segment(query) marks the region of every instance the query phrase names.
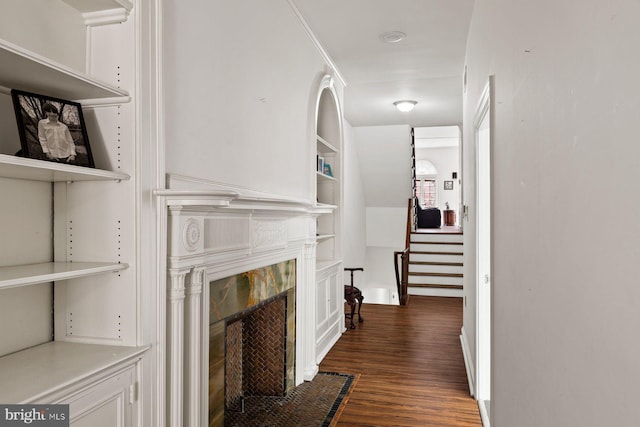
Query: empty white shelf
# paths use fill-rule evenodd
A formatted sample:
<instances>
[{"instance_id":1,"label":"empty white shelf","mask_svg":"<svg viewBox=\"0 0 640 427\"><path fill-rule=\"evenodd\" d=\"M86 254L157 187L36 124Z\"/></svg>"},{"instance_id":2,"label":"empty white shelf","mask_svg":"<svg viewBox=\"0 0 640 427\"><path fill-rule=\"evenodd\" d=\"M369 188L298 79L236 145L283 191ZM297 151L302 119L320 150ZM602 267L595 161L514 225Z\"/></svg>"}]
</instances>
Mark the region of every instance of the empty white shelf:
<instances>
[{"instance_id":1,"label":"empty white shelf","mask_svg":"<svg viewBox=\"0 0 640 427\"><path fill-rule=\"evenodd\" d=\"M118 263L78 262L52 262L45 263L0 267L0 290L15 287L24 286L60 280L65 280L122 270L128 268L128 264Z\"/></svg>"},{"instance_id":2,"label":"empty white shelf","mask_svg":"<svg viewBox=\"0 0 640 427\"><path fill-rule=\"evenodd\" d=\"M104 11L117 8L124 8L128 10L131 10L133 6L131 1L127 0L62 0L81 13L87 13Z\"/></svg>"},{"instance_id":3,"label":"empty white shelf","mask_svg":"<svg viewBox=\"0 0 640 427\"><path fill-rule=\"evenodd\" d=\"M4 40L0 39L0 86L11 89L17 89L70 100L98 99L119 97L128 98L128 92L93 78L47 58Z\"/></svg>"},{"instance_id":4,"label":"empty white shelf","mask_svg":"<svg viewBox=\"0 0 640 427\"><path fill-rule=\"evenodd\" d=\"M337 153L337 148L333 145L318 135L317 138L317 142L319 143L317 146L317 150L320 152L325 154L330 153Z\"/></svg>"},{"instance_id":5,"label":"empty white shelf","mask_svg":"<svg viewBox=\"0 0 640 427\"><path fill-rule=\"evenodd\" d=\"M335 234L320 234L316 236L317 241L318 240L323 240L335 237Z\"/></svg>"}]
</instances>

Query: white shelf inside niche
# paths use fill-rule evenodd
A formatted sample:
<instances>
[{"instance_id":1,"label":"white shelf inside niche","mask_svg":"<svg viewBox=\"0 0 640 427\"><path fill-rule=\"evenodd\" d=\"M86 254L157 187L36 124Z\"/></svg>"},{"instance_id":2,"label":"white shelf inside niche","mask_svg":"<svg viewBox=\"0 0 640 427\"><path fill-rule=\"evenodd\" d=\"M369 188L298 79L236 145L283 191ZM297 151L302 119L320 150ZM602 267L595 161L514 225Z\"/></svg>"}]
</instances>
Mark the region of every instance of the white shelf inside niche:
<instances>
[{"instance_id":1,"label":"white shelf inside niche","mask_svg":"<svg viewBox=\"0 0 640 427\"><path fill-rule=\"evenodd\" d=\"M18 179L53 182L114 180L118 181L131 179L129 175L124 173L58 163L41 160L20 157L0 154L0 177Z\"/></svg>"},{"instance_id":2,"label":"white shelf inside niche","mask_svg":"<svg viewBox=\"0 0 640 427\"><path fill-rule=\"evenodd\" d=\"M0 86L10 89L16 89L69 100L89 102L98 99L106 99L119 98L119 102L128 102L129 98L128 92L121 89L95 79L85 74L76 71L68 67L2 39L0 39Z\"/></svg>"},{"instance_id":3,"label":"white shelf inside niche","mask_svg":"<svg viewBox=\"0 0 640 427\"><path fill-rule=\"evenodd\" d=\"M74 343L53 341L0 357L0 392L0 402L13 404L30 403L42 403L41 399L59 390L81 384L93 376L97 375L112 367L132 361L140 357L150 347L132 347Z\"/></svg>"},{"instance_id":4,"label":"white shelf inside niche","mask_svg":"<svg viewBox=\"0 0 640 427\"><path fill-rule=\"evenodd\" d=\"M336 181L336 178L325 174L317 171L316 173L318 177L322 180L331 181Z\"/></svg>"},{"instance_id":5,"label":"white shelf inside niche","mask_svg":"<svg viewBox=\"0 0 640 427\"><path fill-rule=\"evenodd\" d=\"M318 241L333 238L335 237L335 234L318 234L316 237L316 238Z\"/></svg>"},{"instance_id":6,"label":"white shelf inside niche","mask_svg":"<svg viewBox=\"0 0 640 427\"><path fill-rule=\"evenodd\" d=\"M336 205L321 203L316 203L315 207L317 212L318 211L321 213L329 213L334 211L337 207Z\"/></svg>"},{"instance_id":7,"label":"white shelf inside niche","mask_svg":"<svg viewBox=\"0 0 640 427\"><path fill-rule=\"evenodd\" d=\"M123 8L130 11L134 5L128 0L62 0L75 9L82 13L88 13L97 12L120 8Z\"/></svg>"},{"instance_id":8,"label":"white shelf inside niche","mask_svg":"<svg viewBox=\"0 0 640 427\"><path fill-rule=\"evenodd\" d=\"M337 153L337 148L332 144L327 141L318 135L317 136L317 142L319 143L317 146L317 151L325 154L328 153Z\"/></svg>"},{"instance_id":9,"label":"white shelf inside niche","mask_svg":"<svg viewBox=\"0 0 640 427\"><path fill-rule=\"evenodd\" d=\"M47 263L30 264L14 266L0 267L0 290L15 287L33 285L33 284L72 279L128 269L128 264L122 263L77 262L49 262Z\"/></svg>"}]
</instances>

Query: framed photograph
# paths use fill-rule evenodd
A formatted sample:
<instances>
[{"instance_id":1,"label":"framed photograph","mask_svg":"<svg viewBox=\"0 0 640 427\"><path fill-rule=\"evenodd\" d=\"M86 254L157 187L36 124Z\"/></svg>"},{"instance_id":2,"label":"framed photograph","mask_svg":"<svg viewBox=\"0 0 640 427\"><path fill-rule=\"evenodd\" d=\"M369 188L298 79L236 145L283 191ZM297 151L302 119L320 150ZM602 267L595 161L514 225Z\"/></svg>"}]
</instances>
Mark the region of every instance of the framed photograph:
<instances>
[{"instance_id":1,"label":"framed photograph","mask_svg":"<svg viewBox=\"0 0 640 427\"><path fill-rule=\"evenodd\" d=\"M331 165L327 163L324 164L323 174L331 177L333 176L332 174Z\"/></svg>"},{"instance_id":2,"label":"framed photograph","mask_svg":"<svg viewBox=\"0 0 640 427\"><path fill-rule=\"evenodd\" d=\"M81 105L75 102L17 90L11 90L11 92L22 148L18 155L24 157L93 168L94 163L90 148L82 111Z\"/></svg>"},{"instance_id":3,"label":"framed photograph","mask_svg":"<svg viewBox=\"0 0 640 427\"><path fill-rule=\"evenodd\" d=\"M317 156L317 172L322 173L323 173L324 169L324 157L321 156Z\"/></svg>"},{"instance_id":4,"label":"framed photograph","mask_svg":"<svg viewBox=\"0 0 640 427\"><path fill-rule=\"evenodd\" d=\"M444 190L453 190L453 181L444 181Z\"/></svg>"}]
</instances>

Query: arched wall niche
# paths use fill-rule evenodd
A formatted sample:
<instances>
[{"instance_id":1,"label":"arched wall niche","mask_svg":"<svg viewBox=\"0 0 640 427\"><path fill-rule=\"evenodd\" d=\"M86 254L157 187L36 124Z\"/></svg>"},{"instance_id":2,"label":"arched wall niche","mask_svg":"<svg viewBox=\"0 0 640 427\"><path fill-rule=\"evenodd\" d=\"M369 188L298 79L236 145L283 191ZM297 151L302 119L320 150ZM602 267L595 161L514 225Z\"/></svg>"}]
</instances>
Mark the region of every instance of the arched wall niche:
<instances>
[{"instance_id":1,"label":"arched wall niche","mask_svg":"<svg viewBox=\"0 0 640 427\"><path fill-rule=\"evenodd\" d=\"M326 74L321 79L317 89L315 127L315 150L317 166L314 170L316 189L316 209L314 213L316 218L315 273L315 295L317 299L315 305L315 328L316 363L320 362L345 329L343 295L342 241L343 171L343 159L342 154L343 142L342 114L338 95L331 76Z\"/></svg>"},{"instance_id":2,"label":"arched wall niche","mask_svg":"<svg viewBox=\"0 0 640 427\"><path fill-rule=\"evenodd\" d=\"M342 142L342 116L337 94L334 85L332 77L328 75L322 78L319 90L316 114L316 131L318 135L335 146L340 149Z\"/></svg>"}]
</instances>

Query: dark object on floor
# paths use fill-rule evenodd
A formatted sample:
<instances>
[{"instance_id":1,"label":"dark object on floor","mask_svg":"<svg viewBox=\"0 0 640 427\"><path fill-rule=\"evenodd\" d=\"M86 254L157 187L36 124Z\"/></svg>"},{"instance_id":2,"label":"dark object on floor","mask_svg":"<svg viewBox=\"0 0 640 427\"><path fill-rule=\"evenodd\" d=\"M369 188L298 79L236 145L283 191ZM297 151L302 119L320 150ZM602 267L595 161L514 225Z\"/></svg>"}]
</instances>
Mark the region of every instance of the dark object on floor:
<instances>
[{"instance_id":1,"label":"dark object on floor","mask_svg":"<svg viewBox=\"0 0 640 427\"><path fill-rule=\"evenodd\" d=\"M423 209L418 202L416 203L417 215L417 228L439 228L441 225L441 213L440 209L435 207L431 208Z\"/></svg>"},{"instance_id":2,"label":"dark object on floor","mask_svg":"<svg viewBox=\"0 0 640 427\"><path fill-rule=\"evenodd\" d=\"M225 411L225 427L261 427L272 426L283 427L316 426L329 427L340 412L343 403L355 384L356 376L347 374L320 372L312 381L303 383L291 391L284 397L249 396L244 398L244 412Z\"/></svg>"},{"instance_id":3,"label":"dark object on floor","mask_svg":"<svg viewBox=\"0 0 640 427\"><path fill-rule=\"evenodd\" d=\"M345 313L345 317L350 320L350 328L353 329L356 327L353 320L355 312L356 304L358 307L357 311L358 317L358 321L363 322L364 320L361 316L360 312L363 301L363 297L362 293L358 288L354 286L354 271L363 271L363 268L344 268L345 271L350 271L351 277L350 285L344 285L344 297L347 303L350 307L350 313Z\"/></svg>"}]
</instances>

